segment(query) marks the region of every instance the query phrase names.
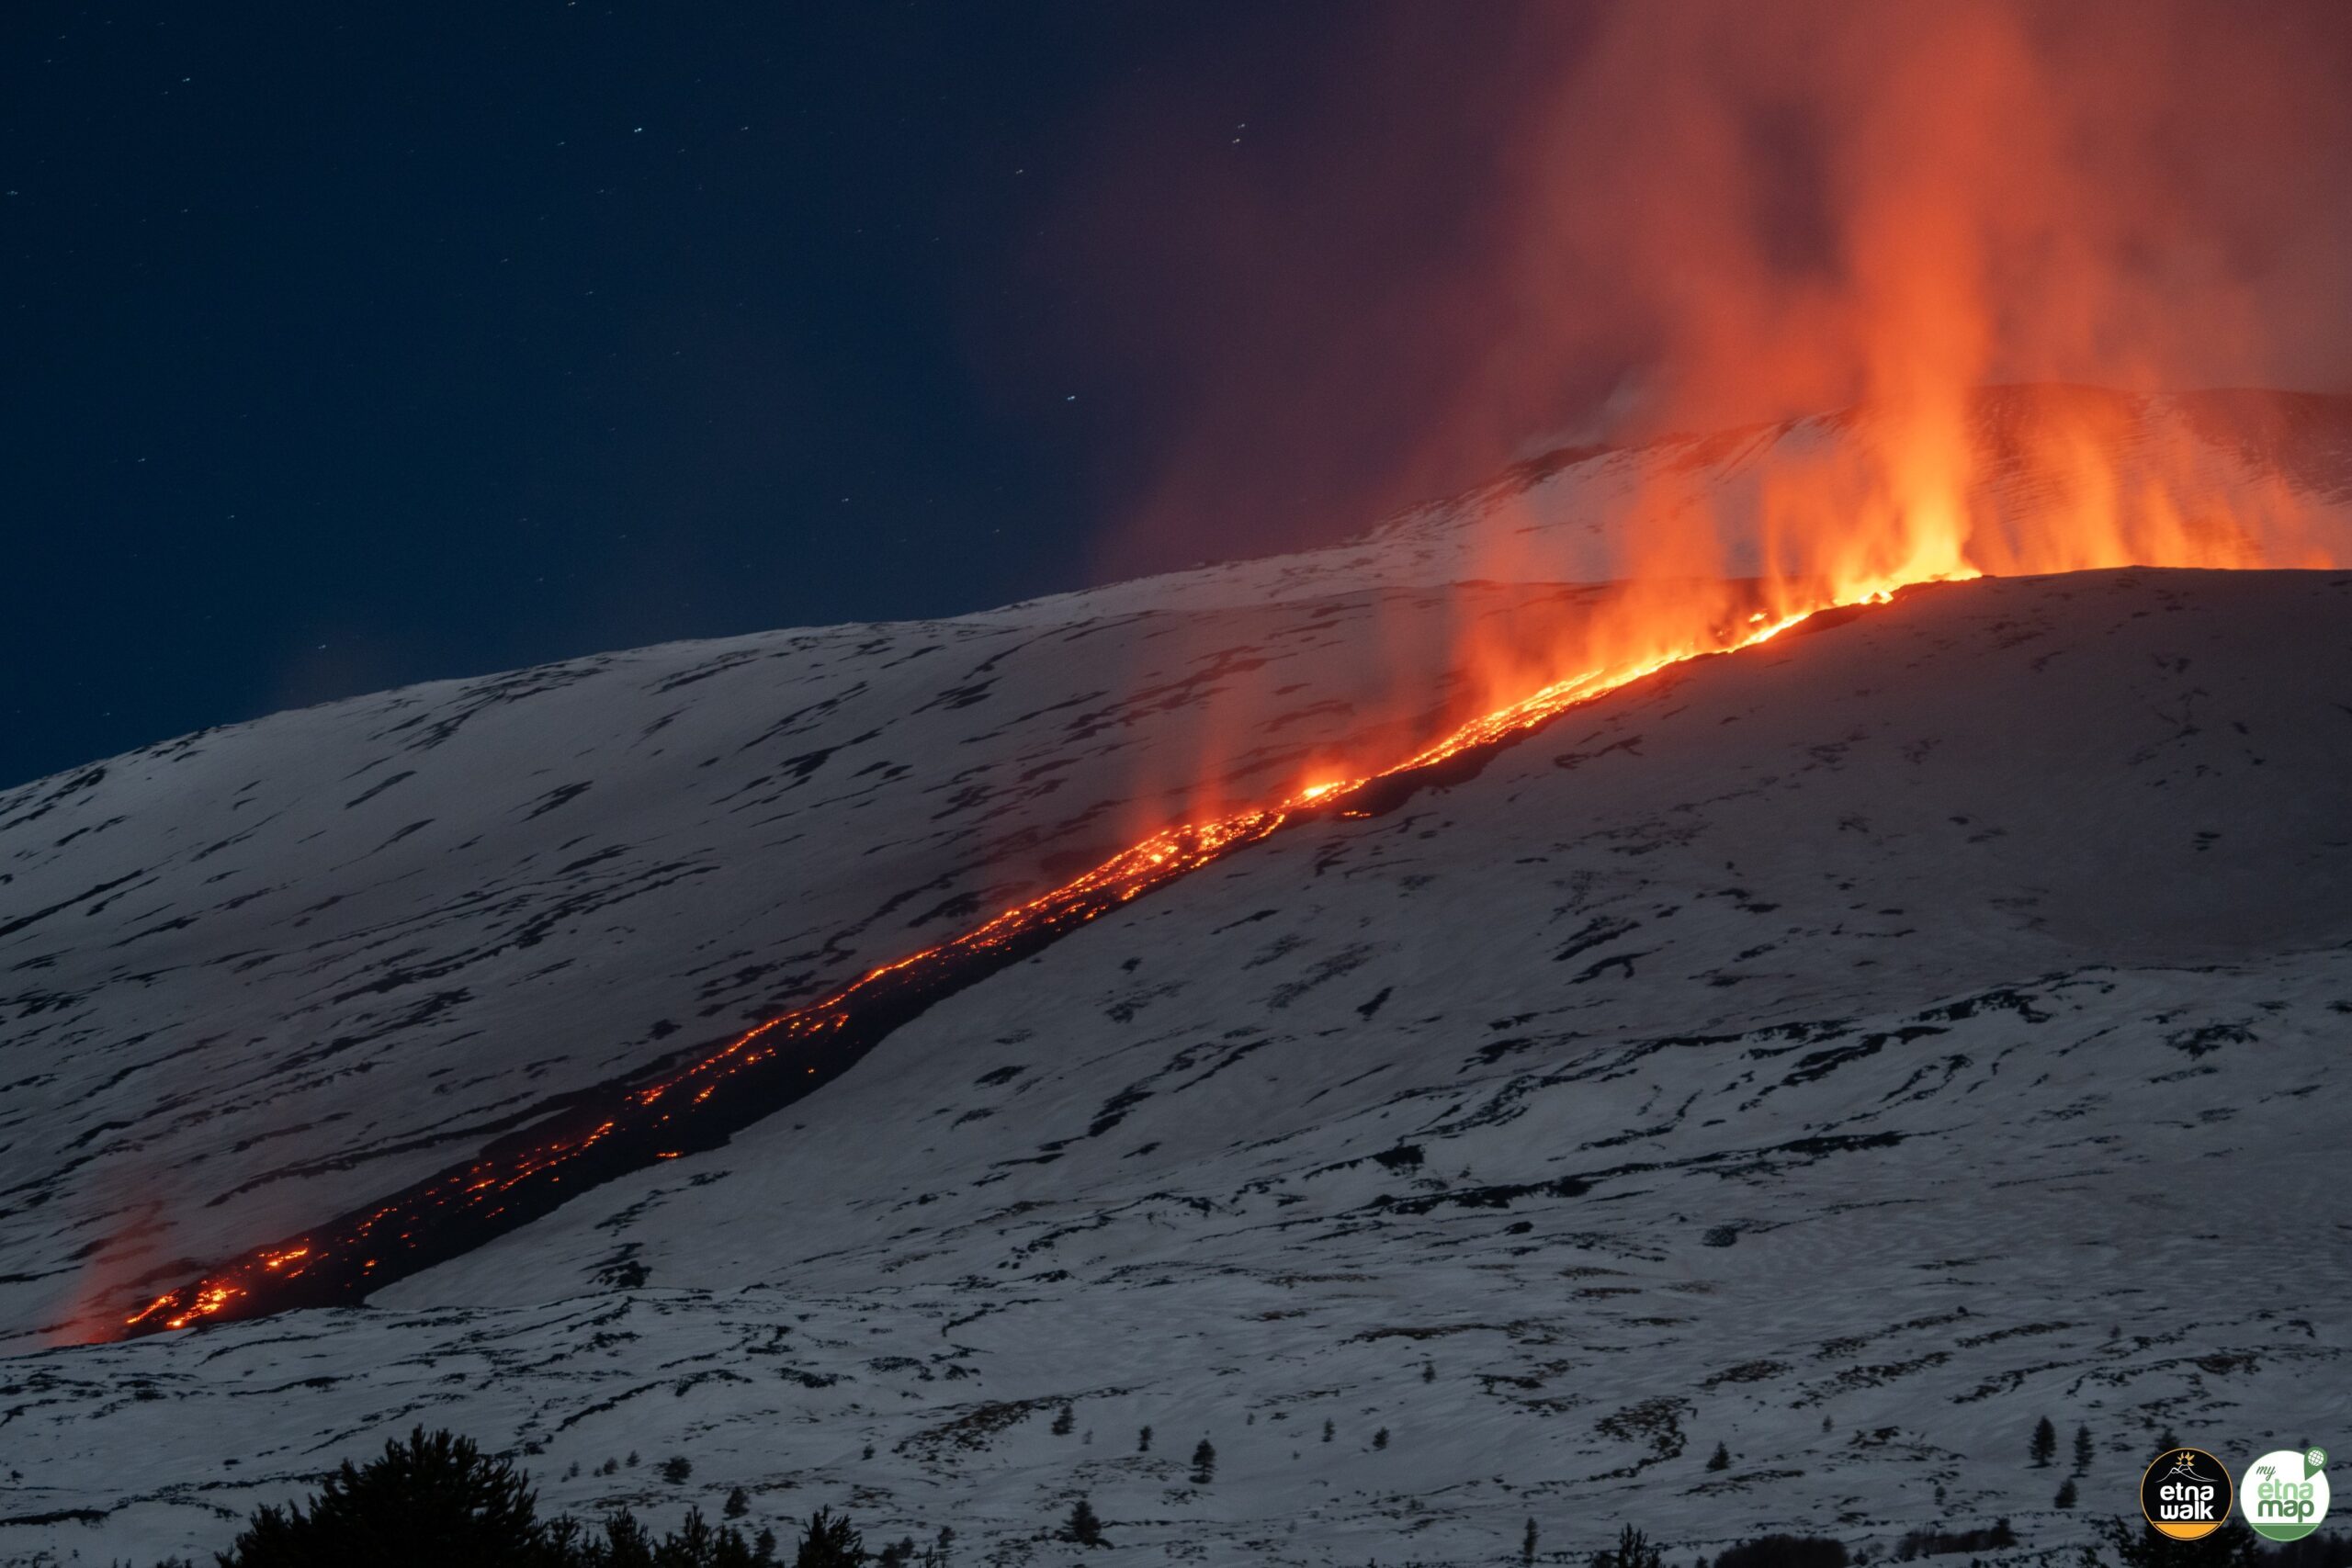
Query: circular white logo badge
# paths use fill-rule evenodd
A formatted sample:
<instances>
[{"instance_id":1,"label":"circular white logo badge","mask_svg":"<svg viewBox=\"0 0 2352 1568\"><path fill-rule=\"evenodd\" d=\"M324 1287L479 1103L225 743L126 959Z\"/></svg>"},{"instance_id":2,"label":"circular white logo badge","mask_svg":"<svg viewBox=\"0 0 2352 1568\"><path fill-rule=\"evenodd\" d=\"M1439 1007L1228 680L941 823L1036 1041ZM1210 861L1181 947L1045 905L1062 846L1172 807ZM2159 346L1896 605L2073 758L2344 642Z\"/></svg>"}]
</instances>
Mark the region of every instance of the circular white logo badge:
<instances>
[{"instance_id":1,"label":"circular white logo badge","mask_svg":"<svg viewBox=\"0 0 2352 1568\"><path fill-rule=\"evenodd\" d=\"M2260 1456L2245 1469L2241 1485L2240 1506L2245 1519L2257 1534L2276 1541L2290 1541L2313 1533L2329 1510L2330 1488L2324 1471L2326 1452L2315 1448L2304 1450L2278 1450Z\"/></svg>"}]
</instances>

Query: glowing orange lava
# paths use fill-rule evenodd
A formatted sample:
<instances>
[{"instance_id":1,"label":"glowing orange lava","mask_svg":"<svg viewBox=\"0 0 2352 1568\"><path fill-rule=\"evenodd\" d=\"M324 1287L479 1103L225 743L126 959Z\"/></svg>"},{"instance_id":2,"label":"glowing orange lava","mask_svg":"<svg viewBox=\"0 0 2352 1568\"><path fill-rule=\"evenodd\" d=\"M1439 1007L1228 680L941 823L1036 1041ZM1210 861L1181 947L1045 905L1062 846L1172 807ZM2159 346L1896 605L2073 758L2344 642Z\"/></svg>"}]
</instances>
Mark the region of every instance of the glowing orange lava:
<instances>
[{"instance_id":1,"label":"glowing orange lava","mask_svg":"<svg viewBox=\"0 0 2352 1568\"><path fill-rule=\"evenodd\" d=\"M1498 322L1448 405L1415 418L1434 454L1519 443L1565 373L1656 340L1641 430L1723 432L1659 439L1478 494L1453 581L1549 585L1608 581L1585 619L1554 633L1471 615L1433 699L1427 668L1400 669L1396 707L1431 718L1385 762L1324 755L1283 792L1239 807L1210 795L1101 864L940 944L876 967L825 998L764 1022L655 1083L605 1089L599 1102L374 1206L248 1256L152 1303L122 1325L140 1332L320 1302L347 1301L536 1217L594 1182L712 1145L814 1081L820 1083L922 1008L1090 920L1296 822L1373 813L1415 784L1670 664L1758 645L1815 615L1929 581L2116 567L2341 567L2352 562L2352 506L2314 501L2248 440L2207 435L2230 404L2067 385L1986 387L2016 377L2138 387L2261 380L2263 323L2304 301L2269 296L2230 258L2299 252L2199 231L2183 188L2234 195L2255 169L2275 178L2279 234L2336 188L2280 156L2309 134L2301 117L2245 118L2245 105L2341 106L2324 52L2289 50L2221 6L2185 27L2146 25L2141 5L1866 6L1804 0L1772 6L1628 6L1577 46L1497 155L1508 177L1463 285L1418 312L1371 304L1333 313L1353 344L1390 315L1471 333ZM1215 510L1182 493L1148 520L1182 531ZM1263 246L1246 245L1251 298L1289 299L1260 288ZM1821 209L1768 197L1800 175ZM1227 771L1204 764L1176 784L1222 790ZM1596 537L1601 563L1545 554ZM1430 367L1373 360L1406 386ZM2184 99L2203 106L2190 137L2177 121ZM1338 407L1361 388L1322 388ZM1352 377L1366 359L1331 355Z\"/></svg>"},{"instance_id":2,"label":"glowing orange lava","mask_svg":"<svg viewBox=\"0 0 2352 1568\"><path fill-rule=\"evenodd\" d=\"M948 942L877 967L816 1003L769 1020L663 1080L628 1091L623 1109L573 1137L550 1141L515 1156L481 1158L329 1231L284 1241L155 1300L123 1322L125 1330L179 1329L204 1320L264 1309L258 1287L305 1277L359 1248L408 1247L452 1211L470 1209L483 1221L495 1222L521 1190L556 1182L609 1139L666 1131L676 1118L712 1100L738 1075L850 1026L866 995L898 976L1082 924L1297 820L1351 814L1351 806L1380 782L1416 773L1533 729L1566 710L1682 660L1753 646L1808 618L1809 610L1748 617L1709 639L1616 667L1587 670L1553 682L1474 722L1389 767L1353 778L1320 780L1269 805L1161 830L1065 883ZM357 1264L361 1277L372 1277L381 1258L371 1255ZM654 1159L680 1158L681 1148L650 1149ZM1853 602L1886 596L1875 584Z\"/></svg>"},{"instance_id":3,"label":"glowing orange lava","mask_svg":"<svg viewBox=\"0 0 2352 1568\"><path fill-rule=\"evenodd\" d=\"M261 1250L153 1302L122 1323L124 1333L150 1332L301 1305L349 1300L526 1223L595 1183L720 1141L847 1065L924 1006L1166 884L1299 821L1374 814L1408 788L1448 778L1448 764L1507 743L1572 708L1680 661L1753 647L1826 610L1880 603L1909 584L1981 576L1979 559L2041 571L2128 564L2254 567L2336 565L2352 558L2342 509L2313 511L2276 485L2215 478L2182 455L2177 472L2142 455L2134 473L2118 473L2063 423L2043 425L2075 495L2028 529L1982 499L1971 476L1950 463L1951 433L1925 413L1897 409L1835 461L1767 473L1758 518L1776 570L1753 581L1668 574L1721 557L1720 519L1654 494L1645 499L1666 522L1641 537L1653 569L1609 590L1573 642L1552 649L1569 672L1532 678L1523 664L1479 671L1476 647L1457 653L1487 690L1521 691L1392 763L1335 778L1325 766L1278 799L1160 829L1080 874L946 942L876 967L826 998L763 1023L655 1083L613 1089L605 1110L525 1147L499 1146L374 1207Z\"/></svg>"}]
</instances>

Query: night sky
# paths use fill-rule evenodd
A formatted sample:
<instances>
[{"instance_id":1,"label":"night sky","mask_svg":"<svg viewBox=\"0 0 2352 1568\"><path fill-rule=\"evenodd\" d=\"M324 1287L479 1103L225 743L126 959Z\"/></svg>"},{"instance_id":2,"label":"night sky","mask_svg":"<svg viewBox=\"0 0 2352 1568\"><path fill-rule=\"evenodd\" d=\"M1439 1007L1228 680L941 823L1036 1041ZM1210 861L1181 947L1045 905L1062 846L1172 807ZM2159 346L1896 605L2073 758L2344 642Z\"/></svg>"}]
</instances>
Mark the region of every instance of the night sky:
<instances>
[{"instance_id":1,"label":"night sky","mask_svg":"<svg viewBox=\"0 0 2352 1568\"><path fill-rule=\"evenodd\" d=\"M972 610L1102 578L1104 540L1150 485L1202 378L1151 358L1168 311L1212 337L1233 311L1214 289L1183 299L1182 239L1246 207L1242 243L1283 249L1297 276L1344 238L1320 161L1375 136L1419 138L1412 100L1334 98L1328 84L1354 49L1419 51L1447 117L1488 37L1442 67L1429 54L1432 17L1357 5L609 5L537 0L500 6L12 6L0 76L0 399L6 457L6 616L0 622L0 784L18 782L194 728L399 684L673 638ZM1420 233L1413 205L1457 200L1462 183L1397 176L1365 220ZM1356 495L1283 479L1324 535L1362 525Z\"/></svg>"},{"instance_id":2,"label":"night sky","mask_svg":"<svg viewBox=\"0 0 2352 1568\"><path fill-rule=\"evenodd\" d=\"M959 613L1148 570L1331 540L1552 445L1835 408L1871 340L1849 330L1843 360L1814 344L1856 291L1857 181L1887 139L1864 114L1905 49L1905 8L1817 0L1020 0L109 6L29 1L0 20L0 785L287 706L671 639ZM2017 0L2095 201L2018 223L2008 186L1984 213L2014 284L2075 303L2044 253L2103 255L2123 315L2052 334L2006 296L1987 378L2098 379L2164 347L2167 384L2343 388L2352 357L2352 13L2338 0ZM1770 378L1758 343L1838 373ZM1940 154L1970 165L1989 143L1968 119Z\"/></svg>"}]
</instances>

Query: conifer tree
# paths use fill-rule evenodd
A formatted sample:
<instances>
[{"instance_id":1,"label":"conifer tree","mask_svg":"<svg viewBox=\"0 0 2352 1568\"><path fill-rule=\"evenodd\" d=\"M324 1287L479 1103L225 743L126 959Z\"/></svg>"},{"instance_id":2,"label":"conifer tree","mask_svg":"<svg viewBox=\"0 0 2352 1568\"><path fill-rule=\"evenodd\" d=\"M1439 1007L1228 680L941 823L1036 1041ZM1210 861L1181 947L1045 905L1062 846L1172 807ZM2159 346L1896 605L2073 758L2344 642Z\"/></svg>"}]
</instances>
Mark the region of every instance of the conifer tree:
<instances>
[{"instance_id":1,"label":"conifer tree","mask_svg":"<svg viewBox=\"0 0 2352 1568\"><path fill-rule=\"evenodd\" d=\"M2030 1450L2031 1462L2035 1468L2047 1467L2052 1461L2056 1450L2057 1436L2053 1424L2045 1416L2038 1421L2031 1437Z\"/></svg>"},{"instance_id":2,"label":"conifer tree","mask_svg":"<svg viewBox=\"0 0 2352 1568\"><path fill-rule=\"evenodd\" d=\"M1724 1443L1719 1442L1716 1449L1706 1462L1705 1468L1711 1472L1719 1472L1728 1469L1731 1462L1731 1457Z\"/></svg>"},{"instance_id":3,"label":"conifer tree","mask_svg":"<svg viewBox=\"0 0 2352 1568\"><path fill-rule=\"evenodd\" d=\"M1192 1482L1197 1485L1205 1485L1213 1482L1216 1457L1215 1449L1207 1438L1204 1437L1193 1452Z\"/></svg>"},{"instance_id":4,"label":"conifer tree","mask_svg":"<svg viewBox=\"0 0 2352 1568\"><path fill-rule=\"evenodd\" d=\"M260 1508L220 1562L233 1568L294 1568L300 1563L367 1561L385 1540L428 1542L436 1559L456 1565L537 1562L548 1560L548 1528L537 1517L535 1495L526 1478L508 1461L484 1456L471 1440L443 1430L428 1434L419 1426L408 1439L388 1442L381 1455L361 1468L345 1460L305 1509L300 1503Z\"/></svg>"},{"instance_id":5,"label":"conifer tree","mask_svg":"<svg viewBox=\"0 0 2352 1568\"><path fill-rule=\"evenodd\" d=\"M1061 1532L1062 1540L1090 1547L1105 1544L1101 1523L1087 1496L1080 1495L1075 1502Z\"/></svg>"},{"instance_id":6,"label":"conifer tree","mask_svg":"<svg viewBox=\"0 0 2352 1568\"><path fill-rule=\"evenodd\" d=\"M606 1517L594 1530L571 1517L540 1519L528 1481L506 1461L484 1456L471 1441L445 1431L428 1435L420 1429L363 1467L346 1462L307 1504L262 1507L218 1562L224 1568L318 1568L318 1564L415 1563L439 1568L775 1568L775 1537L765 1531L752 1544L732 1526L713 1527L694 1508L675 1533L658 1539L626 1508ZM809 1568L850 1568L866 1559L861 1552L815 1558Z\"/></svg>"},{"instance_id":7,"label":"conifer tree","mask_svg":"<svg viewBox=\"0 0 2352 1568\"><path fill-rule=\"evenodd\" d=\"M1592 1560L1592 1568L1665 1568L1663 1550L1648 1542L1644 1533L1628 1525L1623 1527L1616 1549L1596 1552Z\"/></svg>"},{"instance_id":8,"label":"conifer tree","mask_svg":"<svg viewBox=\"0 0 2352 1568\"><path fill-rule=\"evenodd\" d=\"M2095 1449L2093 1439L2086 1424L2079 1425L2073 1442L2074 1466L2076 1474L2087 1473L2095 1457Z\"/></svg>"},{"instance_id":9,"label":"conifer tree","mask_svg":"<svg viewBox=\"0 0 2352 1568\"><path fill-rule=\"evenodd\" d=\"M834 1516L821 1506L809 1519L794 1561L794 1568L857 1568L867 1560L861 1535L854 1529L846 1516Z\"/></svg>"}]
</instances>

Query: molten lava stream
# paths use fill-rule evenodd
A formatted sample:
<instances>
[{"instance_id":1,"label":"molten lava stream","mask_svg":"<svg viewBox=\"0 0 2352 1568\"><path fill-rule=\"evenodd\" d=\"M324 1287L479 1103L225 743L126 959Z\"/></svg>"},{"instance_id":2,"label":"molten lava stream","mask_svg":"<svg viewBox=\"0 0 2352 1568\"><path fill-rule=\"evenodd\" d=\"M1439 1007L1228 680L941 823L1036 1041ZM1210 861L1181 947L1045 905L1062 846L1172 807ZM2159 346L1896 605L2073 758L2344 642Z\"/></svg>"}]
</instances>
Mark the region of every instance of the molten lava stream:
<instances>
[{"instance_id":1,"label":"molten lava stream","mask_svg":"<svg viewBox=\"0 0 2352 1568\"><path fill-rule=\"evenodd\" d=\"M122 1323L117 1338L307 1306L355 1303L376 1288L464 1253L551 1211L576 1192L690 1150L707 1148L838 1075L888 1033L937 1000L1027 957L1074 929L1298 821L1384 813L1418 788L1465 776L1496 750L1571 708L1679 661L1753 646L1832 606L1885 601L1886 587L1823 597L1810 608L1750 612L1675 648L1571 675L1471 721L1418 753L1372 774L1311 784L1271 805L1163 829L1069 881L950 941L872 970L833 995L756 1026L707 1056L653 1084L591 1090L594 1110L575 1109L381 1201L251 1254L153 1302Z\"/></svg>"}]
</instances>

